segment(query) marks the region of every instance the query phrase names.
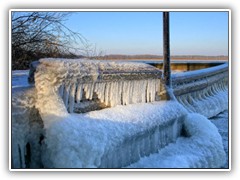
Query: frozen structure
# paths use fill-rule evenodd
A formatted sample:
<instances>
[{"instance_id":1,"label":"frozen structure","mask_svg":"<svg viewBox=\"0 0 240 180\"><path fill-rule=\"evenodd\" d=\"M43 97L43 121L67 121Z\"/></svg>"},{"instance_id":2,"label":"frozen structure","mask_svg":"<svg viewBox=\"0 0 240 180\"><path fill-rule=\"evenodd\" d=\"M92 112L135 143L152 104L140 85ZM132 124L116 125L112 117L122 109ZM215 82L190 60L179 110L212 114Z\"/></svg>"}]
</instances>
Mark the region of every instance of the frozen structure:
<instances>
[{"instance_id":1,"label":"frozen structure","mask_svg":"<svg viewBox=\"0 0 240 180\"><path fill-rule=\"evenodd\" d=\"M199 115L188 115L192 112L200 113L207 117L213 116L226 109L228 100L227 93L228 73L227 64L217 67L189 73L184 73L173 76L173 91L178 101L162 99L163 95L166 91L162 81L162 75L161 71L147 64L90 60L41 59L34 72L35 87L22 89L17 88L13 91L12 140L12 168L113 168L130 167L142 158L155 153L160 153L173 146L183 146L180 152L184 153L184 148L187 141L200 151L192 156L199 160L192 164L193 159L184 159L184 167L197 167L220 168L224 162L225 157L220 136L207 119ZM159 163L159 167L168 167L169 163L165 160L165 165ZM198 119L190 122L190 117ZM203 141L204 133L208 138ZM200 130L203 126L207 130ZM209 129L213 133L206 133ZM215 104L221 102L222 104Z\"/></svg>"},{"instance_id":2,"label":"frozen structure","mask_svg":"<svg viewBox=\"0 0 240 180\"><path fill-rule=\"evenodd\" d=\"M180 73L172 75L173 83L174 94L179 102L190 112L194 112L199 113L209 118L214 116L227 109L228 109L228 64L225 64L217 66L200 70L191 71L183 73Z\"/></svg>"}]
</instances>

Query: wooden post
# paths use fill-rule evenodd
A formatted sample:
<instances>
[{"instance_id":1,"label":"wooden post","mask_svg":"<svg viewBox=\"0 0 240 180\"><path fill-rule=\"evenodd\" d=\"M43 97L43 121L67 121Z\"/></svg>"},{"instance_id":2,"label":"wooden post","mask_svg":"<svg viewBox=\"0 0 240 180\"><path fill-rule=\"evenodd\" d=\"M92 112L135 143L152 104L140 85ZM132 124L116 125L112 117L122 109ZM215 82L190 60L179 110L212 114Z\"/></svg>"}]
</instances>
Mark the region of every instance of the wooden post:
<instances>
[{"instance_id":1,"label":"wooden post","mask_svg":"<svg viewBox=\"0 0 240 180\"><path fill-rule=\"evenodd\" d=\"M171 72L170 55L170 46L169 29L169 12L163 12L163 68L164 82L167 87L171 88Z\"/></svg>"}]
</instances>

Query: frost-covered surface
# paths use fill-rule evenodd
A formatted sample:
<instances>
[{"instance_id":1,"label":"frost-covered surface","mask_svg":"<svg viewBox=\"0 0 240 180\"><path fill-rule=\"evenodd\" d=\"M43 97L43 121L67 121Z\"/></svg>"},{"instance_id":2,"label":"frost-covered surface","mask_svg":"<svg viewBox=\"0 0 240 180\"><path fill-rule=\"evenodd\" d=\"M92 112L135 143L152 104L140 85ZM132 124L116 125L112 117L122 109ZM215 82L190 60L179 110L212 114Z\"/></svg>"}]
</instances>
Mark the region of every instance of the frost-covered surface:
<instances>
[{"instance_id":1,"label":"frost-covered surface","mask_svg":"<svg viewBox=\"0 0 240 180\"><path fill-rule=\"evenodd\" d=\"M59 94L62 98L66 107L70 113L74 112L75 107L79 106L79 105L83 99L91 100L98 98L102 104L103 102L107 106L111 106L133 104L137 103L152 102L156 100L156 93L160 91L160 86L161 84L159 79L147 79L145 80L136 80L128 81L130 80L124 81L102 82L82 83L78 83L74 82L65 84L60 86L59 90ZM98 97L93 97L95 93Z\"/></svg>"},{"instance_id":2,"label":"frost-covered surface","mask_svg":"<svg viewBox=\"0 0 240 180\"><path fill-rule=\"evenodd\" d=\"M34 88L24 87L19 88L12 88L12 111L11 122L12 152L12 168L41 168L41 154L39 140L40 134L42 134L42 128L43 128L41 119L37 111L34 107L35 103L35 92ZM29 153L26 148L28 142L31 149L31 152ZM28 160L31 159L31 161Z\"/></svg>"},{"instance_id":3,"label":"frost-covered surface","mask_svg":"<svg viewBox=\"0 0 240 180\"><path fill-rule=\"evenodd\" d=\"M188 112L194 112L199 113L209 118L215 116L221 112L228 109L228 88L227 84L223 83L215 83L210 86L199 91L197 91L186 94L179 96L177 96L177 100L185 107L190 111Z\"/></svg>"},{"instance_id":4,"label":"frost-covered surface","mask_svg":"<svg viewBox=\"0 0 240 180\"><path fill-rule=\"evenodd\" d=\"M228 63L225 64L200 70L191 71L182 73L176 74L172 76L173 80L173 85L174 93L176 96L178 101L183 105L190 111L188 112L194 112L199 113L209 118L215 116L228 108Z\"/></svg>"},{"instance_id":5,"label":"frost-covered surface","mask_svg":"<svg viewBox=\"0 0 240 180\"><path fill-rule=\"evenodd\" d=\"M103 167L114 168L126 166L137 160L142 156L155 152L167 144L176 140L180 133L182 116L186 115L186 111L178 102L156 102L154 103L149 103L135 104L124 106L118 106L111 108L98 111L94 111L84 114L69 114L66 118L58 117L58 120L49 125L46 131L45 147L43 157L44 167L57 168L88 168Z\"/></svg>"},{"instance_id":6,"label":"frost-covered surface","mask_svg":"<svg viewBox=\"0 0 240 180\"><path fill-rule=\"evenodd\" d=\"M43 120L46 131L46 136L42 159L45 167L124 167L135 161L139 160L139 158L156 152L170 142L175 141L179 134L181 124L182 116L186 114L186 110L179 104L175 102L159 103L149 103L155 100L155 96L160 87L160 82L154 74L155 79L144 76L134 79L122 79L116 82L109 79L105 79L106 82L99 81L99 77L105 72L115 73L116 71L125 73L130 72L145 72L154 70L151 66L121 63L88 61L78 62L74 60L58 60L42 59L35 76L36 82L37 101L36 105L40 113ZM157 154L149 156L150 161L144 158L139 161L138 167L141 167L141 162L146 161L145 167L166 167L164 166L174 167L179 165L180 161L183 161L181 167L221 167L225 159L221 147L218 134L200 115L189 115L186 121L184 121L190 136L185 138L182 137L178 139L176 144L172 144L163 149ZM29 141L31 145L32 163L29 167L39 167L39 146L39 137L41 130L38 123L30 122L29 116L36 116L30 112L25 113L27 107L32 107L34 103L36 95L26 100L26 96L20 93L16 93L20 98L13 102L14 106L13 131L12 136L14 139L13 143L14 151L13 156L15 167L26 167L25 157L26 149L25 145ZM215 114L219 111L218 106L225 108L227 99L227 93L226 82L211 86L207 89L197 92L190 93L185 97L180 97L180 101L187 109L196 108L206 116L205 112ZM83 94L85 99L93 99L94 93L97 94L98 98L107 105L114 106L120 104L126 105L79 115L67 113L73 111L75 103L82 100ZM162 151L164 155L170 155L159 164L159 157L162 158ZM191 124L189 119L195 118L204 125L196 124L195 119ZM180 153L185 151L185 154L173 157L176 150ZM205 138L205 142L203 142L203 133L212 138ZM86 75L90 81L81 82ZM168 164L169 160L177 159L170 165ZM198 130L207 127L210 132L203 130ZM180 146L186 144L187 148L185 149ZM170 147L175 150L166 149ZM196 152L192 150L197 148ZM209 82L211 85L211 78Z\"/></svg>"},{"instance_id":7,"label":"frost-covered surface","mask_svg":"<svg viewBox=\"0 0 240 180\"><path fill-rule=\"evenodd\" d=\"M135 63L111 62L107 61L85 60L54 59L41 59L35 74L35 85L37 92L37 106L44 121L47 119L53 121L58 116L67 116L68 112L73 112L74 110L75 103L80 103L84 95L84 99L92 100L94 92L96 93L100 101L105 103L105 105L114 106L118 104L126 105L127 104L155 101L156 93L160 88L160 80L152 78L157 76L152 72L157 69L147 64ZM106 79L103 81L98 79L102 73L108 73L110 72L124 72L119 77L119 79L110 80ZM137 72L141 73L135 76L136 79L126 80L121 78L125 72ZM149 72L151 76L144 80L146 72ZM88 77L88 81L84 82L84 77ZM44 125L48 125L46 121ZM131 78L131 75L127 76ZM49 118L50 115L53 118Z\"/></svg>"},{"instance_id":8,"label":"frost-covered surface","mask_svg":"<svg viewBox=\"0 0 240 180\"><path fill-rule=\"evenodd\" d=\"M182 73L174 74L172 77L173 79L178 80L183 80L183 81L188 79L191 78L198 78L203 76L208 77L206 76L210 76L223 72L228 71L228 63L224 63L224 64L208 68L206 68L199 70L189 71Z\"/></svg>"},{"instance_id":9,"label":"frost-covered surface","mask_svg":"<svg viewBox=\"0 0 240 180\"><path fill-rule=\"evenodd\" d=\"M224 151L222 143L222 139L219 133L217 128L205 117L201 115L192 113L188 114L184 120L184 129L188 137L181 137L177 139L176 143L172 143L162 149L157 153L141 159L141 160L127 167L128 168L221 168L224 164L226 159L226 155Z\"/></svg>"},{"instance_id":10,"label":"frost-covered surface","mask_svg":"<svg viewBox=\"0 0 240 180\"><path fill-rule=\"evenodd\" d=\"M210 119L213 124L217 127L219 132L222 137L222 138L224 149L227 155L228 155L229 155L229 117L228 110L225 111ZM228 160L228 156L227 157L226 162L223 167L226 168L228 168L229 167L228 162L229 162Z\"/></svg>"},{"instance_id":11,"label":"frost-covered surface","mask_svg":"<svg viewBox=\"0 0 240 180\"><path fill-rule=\"evenodd\" d=\"M105 74L109 74L114 73L112 74L121 73L129 73L133 74L137 72L143 72L142 74L149 72L155 71L159 73L161 72L156 68L150 65L149 65L142 63L125 62L107 61L94 60L82 59L60 59L49 58L45 59L39 59L40 65L38 65L37 69L38 75L40 71L41 71L48 74L49 78L51 78L53 84L54 83L60 83L65 80L67 80L70 78L73 80L79 79L84 80L80 78L89 77L91 81L95 81L100 78L101 75ZM120 78L122 77L117 77Z\"/></svg>"},{"instance_id":12,"label":"frost-covered surface","mask_svg":"<svg viewBox=\"0 0 240 180\"><path fill-rule=\"evenodd\" d=\"M12 71L12 88L21 87L28 87L32 86L28 83L28 80L29 70L14 70L16 71Z\"/></svg>"}]
</instances>

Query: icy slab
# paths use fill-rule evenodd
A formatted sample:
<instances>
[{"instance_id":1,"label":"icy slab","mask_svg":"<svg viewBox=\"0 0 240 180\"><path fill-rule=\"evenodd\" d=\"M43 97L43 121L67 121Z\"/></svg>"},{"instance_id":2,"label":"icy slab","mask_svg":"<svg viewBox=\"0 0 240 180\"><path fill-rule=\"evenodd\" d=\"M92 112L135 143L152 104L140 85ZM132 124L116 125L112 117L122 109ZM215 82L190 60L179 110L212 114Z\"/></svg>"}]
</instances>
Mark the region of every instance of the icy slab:
<instances>
[{"instance_id":1,"label":"icy slab","mask_svg":"<svg viewBox=\"0 0 240 180\"><path fill-rule=\"evenodd\" d=\"M117 168L126 166L137 161L142 157L158 151L159 149L176 140L180 133L182 125L182 118L186 115L186 111L179 103L172 101L165 101L161 102L132 104L125 106L118 106L98 111L94 111L84 114L69 114L65 117L55 117L56 121L47 121L52 123L47 125L46 132L46 138L44 141L43 159L44 167L49 168Z\"/></svg>"},{"instance_id":2,"label":"icy slab","mask_svg":"<svg viewBox=\"0 0 240 180\"><path fill-rule=\"evenodd\" d=\"M99 80L105 80L103 81L111 80L112 82L112 77L115 77L117 79L129 78L136 77L140 78L149 73L156 77L161 77L161 71L153 66L142 63L125 62L107 61L94 60L84 59L67 59L48 58L44 59L39 59L40 64L37 67L37 72L39 75L39 71L46 73L50 76L53 83L61 83L62 81L71 79L72 80L80 79L82 82L88 80L94 81ZM141 76L138 76L140 72ZM127 76L123 76L123 74L126 75ZM107 75L112 75L110 77Z\"/></svg>"},{"instance_id":3,"label":"icy slab","mask_svg":"<svg viewBox=\"0 0 240 180\"><path fill-rule=\"evenodd\" d=\"M130 165L126 168L221 168L224 164L226 159L226 155L224 151L222 143L222 139L219 133L217 128L205 117L198 114L192 113L188 114L184 120L184 129L186 132L187 137L179 137L176 142L177 143L172 143L162 149L157 153L143 158L139 161Z\"/></svg>"}]
</instances>

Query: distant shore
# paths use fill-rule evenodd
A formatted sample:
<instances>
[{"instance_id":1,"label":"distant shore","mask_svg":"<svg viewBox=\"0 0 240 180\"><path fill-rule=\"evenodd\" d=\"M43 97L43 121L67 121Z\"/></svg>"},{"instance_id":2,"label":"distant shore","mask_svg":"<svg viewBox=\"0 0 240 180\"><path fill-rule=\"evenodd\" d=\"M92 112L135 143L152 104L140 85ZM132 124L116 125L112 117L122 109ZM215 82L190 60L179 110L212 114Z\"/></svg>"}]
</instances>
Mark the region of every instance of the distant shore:
<instances>
[{"instance_id":1,"label":"distant shore","mask_svg":"<svg viewBox=\"0 0 240 180\"><path fill-rule=\"evenodd\" d=\"M132 60L136 59L141 60L163 60L163 56L157 55L118 55L113 54L113 55L95 56L91 57L91 59L106 60ZM179 56L171 56L171 59L174 60L228 60L228 56L211 56L193 55L183 55Z\"/></svg>"}]
</instances>

